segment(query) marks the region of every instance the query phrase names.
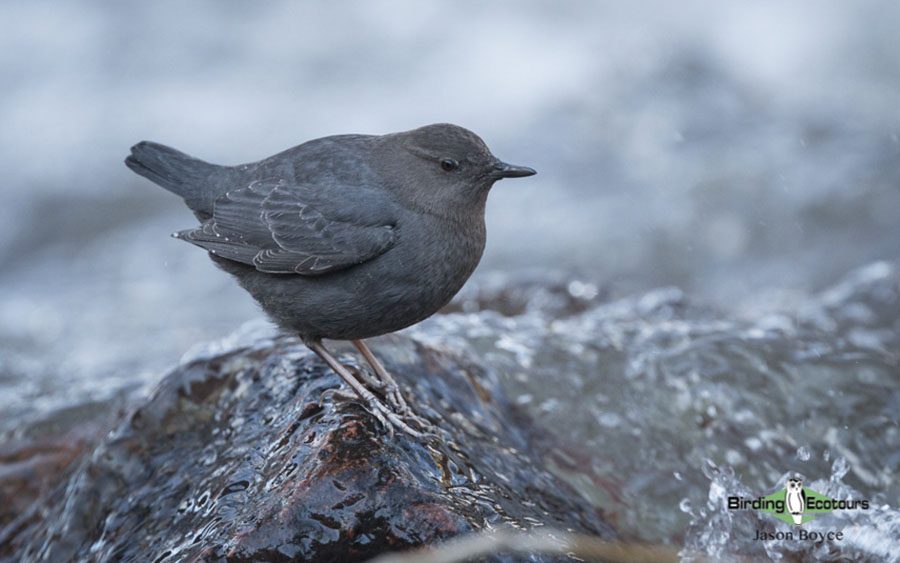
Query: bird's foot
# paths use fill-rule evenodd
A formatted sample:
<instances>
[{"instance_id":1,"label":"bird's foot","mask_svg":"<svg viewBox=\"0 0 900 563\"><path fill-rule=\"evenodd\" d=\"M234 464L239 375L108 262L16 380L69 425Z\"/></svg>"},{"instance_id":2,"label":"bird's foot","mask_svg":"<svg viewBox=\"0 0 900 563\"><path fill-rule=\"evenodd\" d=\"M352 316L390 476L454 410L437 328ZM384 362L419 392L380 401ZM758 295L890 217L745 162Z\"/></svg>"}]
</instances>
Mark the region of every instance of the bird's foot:
<instances>
[{"instance_id":1,"label":"bird's foot","mask_svg":"<svg viewBox=\"0 0 900 563\"><path fill-rule=\"evenodd\" d=\"M366 344L361 340L354 340L353 343L362 354L373 370L373 375L364 369L360 370L362 376L367 384L372 386L381 391L394 410L403 416L408 417L416 417L415 413L411 409L402 394L399 386L390 374L372 353Z\"/></svg>"},{"instance_id":2,"label":"bird's foot","mask_svg":"<svg viewBox=\"0 0 900 563\"><path fill-rule=\"evenodd\" d=\"M356 372L365 385L381 394L393 410L403 417L415 415L403 396L399 386L393 379L386 380L379 377L376 371L374 375L364 368L359 368Z\"/></svg>"},{"instance_id":3,"label":"bird's foot","mask_svg":"<svg viewBox=\"0 0 900 563\"><path fill-rule=\"evenodd\" d=\"M348 369L358 376L358 377L363 383L369 387L377 390L380 392L384 392L388 386L386 382L383 381L375 375L371 374L365 367L348 366Z\"/></svg>"},{"instance_id":4,"label":"bird's foot","mask_svg":"<svg viewBox=\"0 0 900 563\"><path fill-rule=\"evenodd\" d=\"M391 437L393 437L393 429L396 428L403 431L412 436L420 439L433 433L429 430L433 427L429 421L411 412L408 414L401 414L377 398L373 401L368 401L364 400L364 405L369 412L379 420L388 431Z\"/></svg>"},{"instance_id":5,"label":"bird's foot","mask_svg":"<svg viewBox=\"0 0 900 563\"><path fill-rule=\"evenodd\" d=\"M429 436L436 436L434 424L415 413L404 403L406 410L401 412L393 401L386 402L373 394L369 397L362 396L354 390L347 390L339 388L325 390L320 397L319 403L321 407L327 399L336 402L358 402L384 426L392 437L394 427L418 438Z\"/></svg>"},{"instance_id":6,"label":"bird's foot","mask_svg":"<svg viewBox=\"0 0 900 563\"><path fill-rule=\"evenodd\" d=\"M366 409L380 420L393 436L390 425L385 423L385 419L398 428L417 438L422 438L428 436L436 437L436 428L429 420L415 413L402 398L399 390L396 386L392 389L388 389L383 400L376 396L372 395L371 399L364 397L356 397L362 400ZM399 397L399 402L395 399Z\"/></svg>"},{"instance_id":7,"label":"bird's foot","mask_svg":"<svg viewBox=\"0 0 900 563\"><path fill-rule=\"evenodd\" d=\"M399 424L394 419L398 417L375 396L372 397L373 401L361 396L356 392L338 388L326 390L322 393L318 403L321 408L326 401L330 400L336 403L361 403L364 409L378 420L388 431L391 437L393 437L393 430L395 426L402 430L407 432L416 437L421 437L422 434L414 430L401 420Z\"/></svg>"},{"instance_id":8,"label":"bird's foot","mask_svg":"<svg viewBox=\"0 0 900 563\"><path fill-rule=\"evenodd\" d=\"M405 417L411 417L415 419L422 419L414 413L405 400L398 385L392 381L385 386L385 395L388 401L394 409L401 415Z\"/></svg>"},{"instance_id":9,"label":"bird's foot","mask_svg":"<svg viewBox=\"0 0 900 563\"><path fill-rule=\"evenodd\" d=\"M374 416L387 429L392 437L395 427L416 438L435 437L434 425L427 420L413 413L403 398L396 383L390 378L387 382L384 377L379 377L379 384L374 386L386 396L384 400L375 395L369 387L371 376L359 375L363 370L354 370L356 374L342 364L318 341L312 340L306 344L325 361L352 389L355 396L336 390L327 391L331 397L348 398L361 401L365 409Z\"/></svg>"},{"instance_id":10,"label":"bird's foot","mask_svg":"<svg viewBox=\"0 0 900 563\"><path fill-rule=\"evenodd\" d=\"M355 392L346 390L342 388L333 388L325 390L321 394L318 403L319 408L323 407L325 402L329 400L336 403L341 402L350 402L358 400L359 396Z\"/></svg>"}]
</instances>

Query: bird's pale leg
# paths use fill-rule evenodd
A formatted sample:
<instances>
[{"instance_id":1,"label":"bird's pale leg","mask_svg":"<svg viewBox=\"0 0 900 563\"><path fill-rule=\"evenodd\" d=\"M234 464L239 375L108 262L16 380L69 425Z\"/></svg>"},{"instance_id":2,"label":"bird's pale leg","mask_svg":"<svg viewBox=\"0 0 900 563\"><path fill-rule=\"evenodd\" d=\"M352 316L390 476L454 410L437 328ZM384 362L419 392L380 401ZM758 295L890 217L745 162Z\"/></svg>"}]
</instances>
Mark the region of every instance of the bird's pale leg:
<instances>
[{"instance_id":1,"label":"bird's pale leg","mask_svg":"<svg viewBox=\"0 0 900 563\"><path fill-rule=\"evenodd\" d=\"M373 369L379 381L384 387L387 398L398 411L404 415L409 415L413 413L401 394L399 386L396 382L370 350L363 340L352 340L353 343Z\"/></svg>"},{"instance_id":2,"label":"bird's pale leg","mask_svg":"<svg viewBox=\"0 0 900 563\"><path fill-rule=\"evenodd\" d=\"M385 405L364 385L351 374L349 370L338 361L324 346L320 340L311 340L306 342L307 346L323 359L360 397L375 417L393 434L393 426L402 430L417 438L422 438L423 434L413 429L389 407Z\"/></svg>"},{"instance_id":3,"label":"bird's pale leg","mask_svg":"<svg viewBox=\"0 0 900 563\"><path fill-rule=\"evenodd\" d=\"M432 432L435 428L431 422L415 413L405 400L398 384L362 340L353 340L354 344L374 370L379 382L379 388L384 389L385 396L395 411L401 415L404 420L413 422L430 436L434 437L436 435Z\"/></svg>"}]
</instances>

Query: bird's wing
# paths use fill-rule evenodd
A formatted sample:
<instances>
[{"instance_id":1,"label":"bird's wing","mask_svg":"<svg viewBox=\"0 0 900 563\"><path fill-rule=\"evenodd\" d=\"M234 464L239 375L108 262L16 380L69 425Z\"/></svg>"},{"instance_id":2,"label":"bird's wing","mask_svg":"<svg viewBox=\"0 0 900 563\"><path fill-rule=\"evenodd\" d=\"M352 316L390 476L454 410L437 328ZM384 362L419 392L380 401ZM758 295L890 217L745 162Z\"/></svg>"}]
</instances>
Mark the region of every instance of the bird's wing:
<instances>
[{"instance_id":1,"label":"bird's wing","mask_svg":"<svg viewBox=\"0 0 900 563\"><path fill-rule=\"evenodd\" d=\"M289 185L283 180L254 181L249 186L227 192L215 201L213 217L195 229L179 232L177 236L207 250L220 257L251 265L261 272L280 274L320 275L367 261L385 252L396 242L393 222L386 220L373 224L354 219L346 210L337 208L342 203L330 201L311 187Z\"/></svg>"}]
</instances>

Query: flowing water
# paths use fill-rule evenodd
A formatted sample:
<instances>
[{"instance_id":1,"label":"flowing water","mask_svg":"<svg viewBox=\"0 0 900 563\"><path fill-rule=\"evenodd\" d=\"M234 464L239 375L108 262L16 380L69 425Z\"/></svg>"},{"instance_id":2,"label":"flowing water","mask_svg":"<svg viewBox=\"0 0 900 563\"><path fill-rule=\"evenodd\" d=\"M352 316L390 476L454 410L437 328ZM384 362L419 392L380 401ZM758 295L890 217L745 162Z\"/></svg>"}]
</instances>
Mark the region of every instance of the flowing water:
<instances>
[{"instance_id":1,"label":"flowing water","mask_svg":"<svg viewBox=\"0 0 900 563\"><path fill-rule=\"evenodd\" d=\"M561 467L590 499L616 512L620 526L650 541L686 543L685 557L695 552L718 556L810 556L817 560L895 560L900 558L897 464L900 447L900 389L896 383L900 368L900 263L878 262L857 270L836 285L789 307L739 319L693 303L679 290L670 287L565 315L559 303L577 299L570 291L583 289L579 281L568 284L569 295L533 297L531 310L508 318L492 312L436 317L409 331L417 339L479 357L506 375L509 391L546 427L558 437L563 456L579 453L569 467ZM821 543L801 540L796 529L794 541L757 541L756 530L775 533L775 520L767 514L726 508L728 496L763 497L783 488L786 477L799 475L810 489L836 499L867 499L870 510L837 511L801 528L806 532L844 532L844 540Z\"/></svg>"}]
</instances>

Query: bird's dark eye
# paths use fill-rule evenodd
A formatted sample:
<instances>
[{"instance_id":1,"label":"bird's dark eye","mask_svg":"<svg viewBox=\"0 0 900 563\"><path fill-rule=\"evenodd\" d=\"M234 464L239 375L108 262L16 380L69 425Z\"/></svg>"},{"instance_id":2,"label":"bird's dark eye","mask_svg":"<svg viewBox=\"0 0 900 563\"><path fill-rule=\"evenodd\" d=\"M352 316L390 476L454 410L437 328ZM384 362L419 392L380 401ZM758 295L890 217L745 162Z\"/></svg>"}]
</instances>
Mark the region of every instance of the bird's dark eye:
<instances>
[{"instance_id":1,"label":"bird's dark eye","mask_svg":"<svg viewBox=\"0 0 900 563\"><path fill-rule=\"evenodd\" d=\"M441 161L441 168L445 171L451 171L455 169L458 165L457 161L448 158Z\"/></svg>"}]
</instances>

